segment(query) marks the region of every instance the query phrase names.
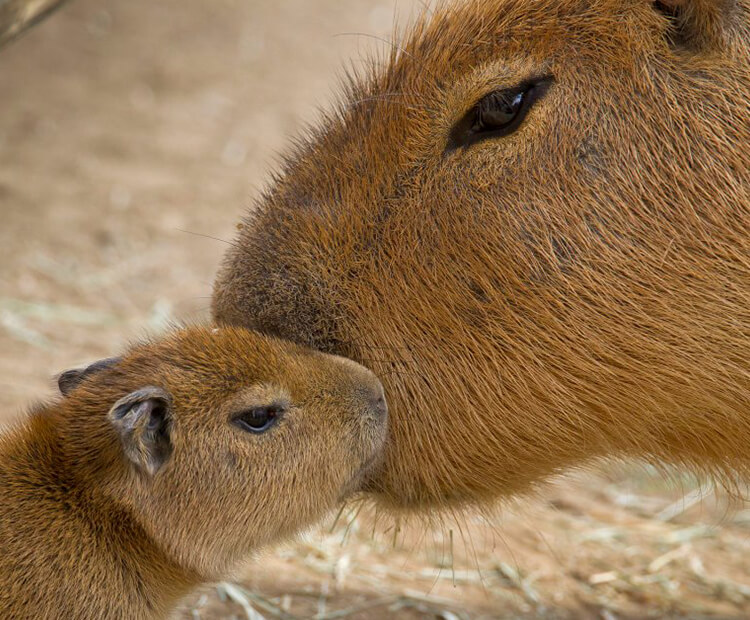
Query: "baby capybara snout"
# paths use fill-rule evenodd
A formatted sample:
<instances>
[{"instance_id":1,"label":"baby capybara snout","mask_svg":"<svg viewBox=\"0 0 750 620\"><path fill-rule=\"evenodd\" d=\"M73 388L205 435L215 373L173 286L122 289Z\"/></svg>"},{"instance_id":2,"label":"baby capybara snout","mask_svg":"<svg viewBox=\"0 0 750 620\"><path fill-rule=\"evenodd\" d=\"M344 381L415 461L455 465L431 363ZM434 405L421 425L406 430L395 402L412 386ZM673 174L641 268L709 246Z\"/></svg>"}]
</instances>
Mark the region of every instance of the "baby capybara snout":
<instances>
[{"instance_id":1,"label":"baby capybara snout","mask_svg":"<svg viewBox=\"0 0 750 620\"><path fill-rule=\"evenodd\" d=\"M62 400L38 408L23 424L0 439L0 618L165 617L180 597L202 582L224 579L260 547L284 539L315 522L360 488L379 460L386 436L387 412L382 385L372 372L352 361L237 328L191 327L131 348L126 354L59 375Z\"/></svg>"}]
</instances>

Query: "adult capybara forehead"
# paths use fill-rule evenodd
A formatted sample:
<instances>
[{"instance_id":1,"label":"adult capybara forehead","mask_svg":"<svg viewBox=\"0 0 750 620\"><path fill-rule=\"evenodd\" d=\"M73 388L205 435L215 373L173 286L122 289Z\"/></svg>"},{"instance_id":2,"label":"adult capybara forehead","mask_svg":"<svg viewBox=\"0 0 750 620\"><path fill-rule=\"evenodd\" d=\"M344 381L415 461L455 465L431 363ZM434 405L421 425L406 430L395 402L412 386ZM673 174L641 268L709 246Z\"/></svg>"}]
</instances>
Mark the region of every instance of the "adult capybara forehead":
<instances>
[{"instance_id":1,"label":"adult capybara forehead","mask_svg":"<svg viewBox=\"0 0 750 620\"><path fill-rule=\"evenodd\" d=\"M433 10L426 10L406 31L387 42L386 58L370 63L371 70L354 74L348 82L336 114L330 116L288 157L286 171L294 174L296 187L286 188L279 184L271 191L280 202L310 203L310 189L331 183L336 187L325 187L327 193L346 195L348 187L357 193L389 183L391 173L402 173L425 155L425 145L440 147L436 128L450 124L491 90L547 75L561 82L572 76L577 88L595 92L620 92L622 97L629 97L620 72L643 77L643 62L658 49L667 50L666 33L669 23L650 0L468 0L439 3ZM320 175L321 160L333 170L329 176ZM369 184L361 184L362 174L368 177Z\"/></svg>"},{"instance_id":2,"label":"adult capybara forehead","mask_svg":"<svg viewBox=\"0 0 750 620\"><path fill-rule=\"evenodd\" d=\"M683 59L712 46L719 47L728 55L746 58L747 16L750 9L747 0L440 0L432 10L425 10L403 36L396 36L391 46L388 62L375 64L377 79L372 83L389 87L425 85L432 80L450 88L450 79L488 61L497 60L548 59L580 72L581 62L590 61L598 66L631 67L636 71L645 59L675 51ZM613 88L617 87L617 75L611 78Z\"/></svg>"},{"instance_id":3,"label":"adult capybara forehead","mask_svg":"<svg viewBox=\"0 0 750 620\"><path fill-rule=\"evenodd\" d=\"M649 49L662 44L663 23L650 0L469 0L462 2L443 2L432 12L425 12L391 49L390 58L380 76L385 85L395 86L397 82L424 83L433 78L439 82L494 59L512 60L532 57L536 59L555 58L572 60L587 56L602 62L622 60L638 49Z\"/></svg>"}]
</instances>

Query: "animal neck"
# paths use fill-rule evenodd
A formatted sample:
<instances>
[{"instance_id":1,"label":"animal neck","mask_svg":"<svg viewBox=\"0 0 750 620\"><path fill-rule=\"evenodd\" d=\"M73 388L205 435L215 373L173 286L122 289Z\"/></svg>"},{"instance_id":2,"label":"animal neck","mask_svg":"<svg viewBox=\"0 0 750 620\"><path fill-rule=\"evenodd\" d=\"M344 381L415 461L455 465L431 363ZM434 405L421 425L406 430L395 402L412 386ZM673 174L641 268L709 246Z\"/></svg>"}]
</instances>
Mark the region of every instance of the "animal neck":
<instances>
[{"instance_id":1,"label":"animal neck","mask_svg":"<svg viewBox=\"0 0 750 620\"><path fill-rule=\"evenodd\" d=\"M100 480L85 478L70 460L68 447L55 422L42 411L0 439L0 558L0 616L17 618L46 617L104 617L163 618L189 590L201 583L198 576L182 568L157 546L133 517L125 502L119 504L100 489Z\"/></svg>"}]
</instances>

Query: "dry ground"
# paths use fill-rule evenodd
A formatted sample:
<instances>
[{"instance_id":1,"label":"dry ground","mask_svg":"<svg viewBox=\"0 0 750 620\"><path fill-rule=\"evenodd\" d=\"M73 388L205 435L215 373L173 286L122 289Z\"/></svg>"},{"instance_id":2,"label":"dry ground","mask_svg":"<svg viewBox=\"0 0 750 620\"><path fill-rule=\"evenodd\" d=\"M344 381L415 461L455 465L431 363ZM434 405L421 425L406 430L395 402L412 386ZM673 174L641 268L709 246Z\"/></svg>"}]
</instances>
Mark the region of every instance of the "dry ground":
<instances>
[{"instance_id":1,"label":"dry ground","mask_svg":"<svg viewBox=\"0 0 750 620\"><path fill-rule=\"evenodd\" d=\"M362 37L333 35L355 31L388 36L395 9L408 14L419 2L391 0L129 0L76 0L0 54L0 420L19 414L30 401L53 394L53 373L114 352L126 341L162 327L167 319L205 316L213 277L225 245L184 231L226 239L268 175L275 154L330 97L338 65L367 47ZM489 521L471 513L456 524L396 526L386 518L373 525L373 511L345 512L333 529L330 523L298 542L264 554L231 586L212 587L190 598L180 618L282 617L533 618L750 617L750 510L727 511L724 498L696 501L695 482L685 477L672 484L635 465L621 465L563 479Z\"/></svg>"}]
</instances>

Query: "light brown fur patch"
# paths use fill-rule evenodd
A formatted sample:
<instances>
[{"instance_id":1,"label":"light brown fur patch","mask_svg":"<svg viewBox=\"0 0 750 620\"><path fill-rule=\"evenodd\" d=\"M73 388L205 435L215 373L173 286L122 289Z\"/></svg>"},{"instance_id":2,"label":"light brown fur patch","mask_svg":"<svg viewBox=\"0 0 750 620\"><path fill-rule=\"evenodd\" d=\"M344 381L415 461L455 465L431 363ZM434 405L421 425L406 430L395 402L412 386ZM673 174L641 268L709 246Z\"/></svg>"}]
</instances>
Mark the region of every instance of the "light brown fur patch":
<instances>
[{"instance_id":1,"label":"light brown fur patch","mask_svg":"<svg viewBox=\"0 0 750 620\"><path fill-rule=\"evenodd\" d=\"M384 466L372 486L390 505L419 507L490 500L526 490L549 475L600 456L630 456L681 464L718 475L724 481L749 472L750 412L750 11L746 0L695 0L657 4L642 0L475 0L443 6L416 24L383 64L352 80L340 106L289 155L286 166L243 227L216 282L213 313L219 322L250 326L364 362L383 378L392 403L391 432ZM485 94L537 76L551 76L554 82L515 134L447 152L449 128Z\"/></svg>"}]
</instances>

